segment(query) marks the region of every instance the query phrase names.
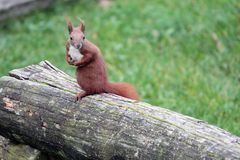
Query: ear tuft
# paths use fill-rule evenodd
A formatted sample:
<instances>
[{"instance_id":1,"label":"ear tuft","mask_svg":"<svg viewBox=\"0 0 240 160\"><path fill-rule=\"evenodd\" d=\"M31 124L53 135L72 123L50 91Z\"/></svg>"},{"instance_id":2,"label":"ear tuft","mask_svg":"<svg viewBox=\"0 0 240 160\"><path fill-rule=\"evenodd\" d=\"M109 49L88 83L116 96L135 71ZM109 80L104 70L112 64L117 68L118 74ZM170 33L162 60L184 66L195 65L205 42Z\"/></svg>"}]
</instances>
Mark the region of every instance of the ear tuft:
<instances>
[{"instance_id":1,"label":"ear tuft","mask_svg":"<svg viewBox=\"0 0 240 160\"><path fill-rule=\"evenodd\" d=\"M67 16L66 19L67 24L69 32L69 35L73 30L73 26L71 20L69 16Z\"/></svg>"},{"instance_id":2,"label":"ear tuft","mask_svg":"<svg viewBox=\"0 0 240 160\"><path fill-rule=\"evenodd\" d=\"M80 29L83 33L85 30L85 22L84 21L80 19Z\"/></svg>"}]
</instances>

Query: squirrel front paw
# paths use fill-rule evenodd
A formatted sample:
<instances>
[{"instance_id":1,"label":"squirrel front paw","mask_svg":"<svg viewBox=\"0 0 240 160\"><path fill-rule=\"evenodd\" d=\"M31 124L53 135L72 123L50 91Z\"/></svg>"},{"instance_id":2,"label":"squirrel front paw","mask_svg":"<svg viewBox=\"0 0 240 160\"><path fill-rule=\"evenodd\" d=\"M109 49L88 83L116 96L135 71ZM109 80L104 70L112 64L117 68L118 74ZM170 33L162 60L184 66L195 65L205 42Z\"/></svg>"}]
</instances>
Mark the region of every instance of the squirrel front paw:
<instances>
[{"instance_id":1,"label":"squirrel front paw","mask_svg":"<svg viewBox=\"0 0 240 160\"><path fill-rule=\"evenodd\" d=\"M74 65L75 61L69 56L68 58L67 56L67 61L70 65Z\"/></svg>"},{"instance_id":2,"label":"squirrel front paw","mask_svg":"<svg viewBox=\"0 0 240 160\"><path fill-rule=\"evenodd\" d=\"M76 101L81 100L81 98L86 96L87 95L85 91L83 91L78 93L77 93L75 97L75 102L78 102Z\"/></svg>"}]
</instances>

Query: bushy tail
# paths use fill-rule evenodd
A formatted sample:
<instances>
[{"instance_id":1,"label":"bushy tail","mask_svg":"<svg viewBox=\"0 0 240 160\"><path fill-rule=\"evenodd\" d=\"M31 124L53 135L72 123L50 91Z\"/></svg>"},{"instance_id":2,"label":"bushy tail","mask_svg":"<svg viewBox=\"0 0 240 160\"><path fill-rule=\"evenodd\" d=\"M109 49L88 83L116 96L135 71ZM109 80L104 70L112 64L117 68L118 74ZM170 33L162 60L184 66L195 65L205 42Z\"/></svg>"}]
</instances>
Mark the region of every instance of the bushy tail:
<instances>
[{"instance_id":1,"label":"bushy tail","mask_svg":"<svg viewBox=\"0 0 240 160\"><path fill-rule=\"evenodd\" d=\"M108 83L107 87L107 91L108 93L112 93L128 98L135 100L139 100L139 97L135 88L133 88L135 87L127 83Z\"/></svg>"}]
</instances>

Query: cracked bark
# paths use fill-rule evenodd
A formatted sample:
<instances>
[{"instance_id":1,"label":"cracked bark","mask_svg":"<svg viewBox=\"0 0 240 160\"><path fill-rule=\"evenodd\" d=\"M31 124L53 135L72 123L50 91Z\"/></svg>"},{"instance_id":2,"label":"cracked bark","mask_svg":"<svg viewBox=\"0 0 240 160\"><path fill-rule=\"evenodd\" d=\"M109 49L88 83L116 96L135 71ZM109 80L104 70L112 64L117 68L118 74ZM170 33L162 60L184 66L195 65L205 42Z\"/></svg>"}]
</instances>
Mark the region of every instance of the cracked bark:
<instances>
[{"instance_id":1,"label":"cracked bark","mask_svg":"<svg viewBox=\"0 0 240 160\"><path fill-rule=\"evenodd\" d=\"M4 136L22 143L28 144L42 151L48 152L60 156L65 159L195 159L240 159L240 141L239 137L233 135L228 132L199 120L173 112L164 108L151 106L150 104L130 100L116 95L104 94L95 95L86 97L74 104L74 95L81 90L75 80L46 61L42 61L37 65L33 65L20 69L15 69L8 74L11 76L5 76L0 78L0 134Z\"/></svg>"}]
</instances>

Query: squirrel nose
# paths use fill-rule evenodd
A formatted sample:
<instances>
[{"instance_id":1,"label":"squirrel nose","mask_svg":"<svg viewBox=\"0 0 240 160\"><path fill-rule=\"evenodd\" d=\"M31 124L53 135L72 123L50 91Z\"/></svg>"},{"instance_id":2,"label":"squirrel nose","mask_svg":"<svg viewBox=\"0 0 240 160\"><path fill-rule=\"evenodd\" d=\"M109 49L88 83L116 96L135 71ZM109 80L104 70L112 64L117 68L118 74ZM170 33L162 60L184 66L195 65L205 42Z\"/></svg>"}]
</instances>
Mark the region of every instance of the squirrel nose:
<instances>
[{"instance_id":1,"label":"squirrel nose","mask_svg":"<svg viewBox=\"0 0 240 160\"><path fill-rule=\"evenodd\" d=\"M80 48L80 44L77 44L77 48Z\"/></svg>"}]
</instances>

